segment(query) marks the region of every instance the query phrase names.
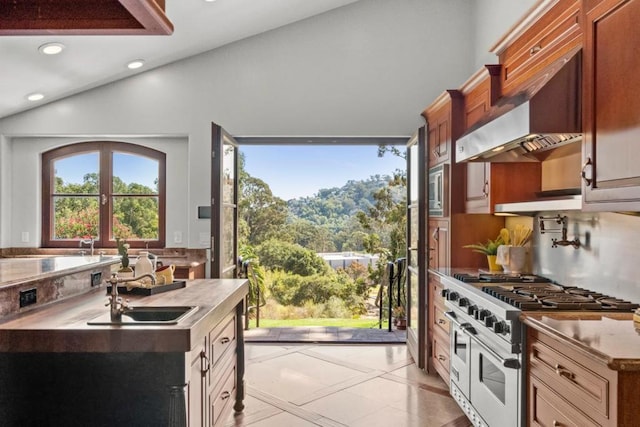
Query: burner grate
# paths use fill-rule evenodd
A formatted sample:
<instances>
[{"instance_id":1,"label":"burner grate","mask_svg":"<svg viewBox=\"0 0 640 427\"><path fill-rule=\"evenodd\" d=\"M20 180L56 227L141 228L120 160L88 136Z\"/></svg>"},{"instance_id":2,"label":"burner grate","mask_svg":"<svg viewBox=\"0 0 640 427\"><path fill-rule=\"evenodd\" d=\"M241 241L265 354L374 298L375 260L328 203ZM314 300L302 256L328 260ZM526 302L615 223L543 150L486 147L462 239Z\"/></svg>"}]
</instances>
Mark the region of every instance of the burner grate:
<instances>
[{"instance_id":1,"label":"burner grate","mask_svg":"<svg viewBox=\"0 0 640 427\"><path fill-rule=\"evenodd\" d=\"M559 310L574 311L578 310L597 311L634 311L639 305L628 301L604 295L600 293L586 290L581 288L567 287L551 283L534 285L521 285L511 283L507 285L487 286L482 287L483 292L522 310Z\"/></svg>"}]
</instances>

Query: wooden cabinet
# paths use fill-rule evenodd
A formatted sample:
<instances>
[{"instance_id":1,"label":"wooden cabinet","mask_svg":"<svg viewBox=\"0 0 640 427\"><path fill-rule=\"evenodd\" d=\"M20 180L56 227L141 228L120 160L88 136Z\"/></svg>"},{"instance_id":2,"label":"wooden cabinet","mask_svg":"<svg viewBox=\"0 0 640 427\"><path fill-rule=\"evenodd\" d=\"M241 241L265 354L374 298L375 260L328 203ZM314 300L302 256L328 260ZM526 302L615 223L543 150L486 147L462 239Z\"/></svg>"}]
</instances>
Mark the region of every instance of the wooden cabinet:
<instances>
[{"instance_id":1,"label":"wooden cabinet","mask_svg":"<svg viewBox=\"0 0 640 427\"><path fill-rule=\"evenodd\" d=\"M427 122L428 167L432 167L438 164L451 160L452 142L460 133L459 112L462 106L462 96L458 90L449 90L444 92L426 109L422 113Z\"/></svg>"},{"instance_id":2,"label":"wooden cabinet","mask_svg":"<svg viewBox=\"0 0 640 427\"><path fill-rule=\"evenodd\" d=\"M431 366L442 378L448 387L449 384L449 365L450 349L449 326L449 320L443 315L446 310L442 293L443 288L438 276L432 274L429 278L428 293L428 297L433 310L429 310L428 323L428 334L431 345L431 352L429 355L429 362Z\"/></svg>"},{"instance_id":3,"label":"wooden cabinet","mask_svg":"<svg viewBox=\"0 0 640 427\"><path fill-rule=\"evenodd\" d=\"M196 279L205 278L205 262L194 265L176 265L174 276L177 279L183 279L192 280Z\"/></svg>"},{"instance_id":4,"label":"wooden cabinet","mask_svg":"<svg viewBox=\"0 0 640 427\"><path fill-rule=\"evenodd\" d=\"M243 369L239 364L241 348L237 346L237 331L243 326L238 323L238 312L235 310L226 316L207 333L203 339L192 350L186 360L189 361L188 374L190 379L188 384L189 420L189 427L204 426L212 427L223 424L227 417L234 407L239 379L239 369Z\"/></svg>"},{"instance_id":5,"label":"wooden cabinet","mask_svg":"<svg viewBox=\"0 0 640 427\"><path fill-rule=\"evenodd\" d=\"M629 408L637 408L640 400L637 394L636 386L640 375L640 371L616 371L611 369L602 361L590 356L582 350L564 341L559 340L529 327L527 344L528 392L528 421L530 426L550 426L554 425L595 426L637 425L637 411Z\"/></svg>"},{"instance_id":6,"label":"wooden cabinet","mask_svg":"<svg viewBox=\"0 0 640 427\"><path fill-rule=\"evenodd\" d=\"M556 63L562 63L563 58L570 57L579 49L582 43L581 12L581 0L540 1L538 7L526 16L524 20L516 24L511 32L507 33L491 50L499 56L499 62L503 65L501 76L502 96L512 96L534 85L538 85L545 80L546 69Z\"/></svg>"},{"instance_id":7,"label":"wooden cabinet","mask_svg":"<svg viewBox=\"0 0 640 427\"><path fill-rule=\"evenodd\" d=\"M429 219L428 224L428 244L427 248L428 268L432 269L436 269L441 267L445 267L449 265L449 221L444 219Z\"/></svg>"},{"instance_id":8,"label":"wooden cabinet","mask_svg":"<svg viewBox=\"0 0 640 427\"><path fill-rule=\"evenodd\" d=\"M640 56L637 49L640 44L640 33L637 28L640 21L640 0L591 0L585 2L586 9L584 48L583 121L583 178L582 189L584 210L615 211L640 211L640 114L640 85L637 78L637 71L640 67Z\"/></svg>"}]
</instances>

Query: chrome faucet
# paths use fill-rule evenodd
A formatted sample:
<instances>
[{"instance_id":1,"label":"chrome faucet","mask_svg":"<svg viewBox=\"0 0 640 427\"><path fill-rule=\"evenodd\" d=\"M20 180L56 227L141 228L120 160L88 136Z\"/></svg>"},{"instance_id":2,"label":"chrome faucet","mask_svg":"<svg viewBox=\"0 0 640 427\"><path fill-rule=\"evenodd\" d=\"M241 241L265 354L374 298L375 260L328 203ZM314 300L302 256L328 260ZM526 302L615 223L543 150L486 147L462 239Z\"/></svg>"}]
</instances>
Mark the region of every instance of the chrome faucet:
<instances>
[{"instance_id":1,"label":"chrome faucet","mask_svg":"<svg viewBox=\"0 0 640 427\"><path fill-rule=\"evenodd\" d=\"M94 242L95 242L93 237L91 237L87 239L81 239L79 242L79 246L81 249L83 245L90 245L91 252L91 256L95 255L94 254Z\"/></svg>"},{"instance_id":2,"label":"chrome faucet","mask_svg":"<svg viewBox=\"0 0 640 427\"><path fill-rule=\"evenodd\" d=\"M122 299L118 294L117 284L135 281L145 278L149 278L153 286L157 283L154 275L148 273L132 278L118 278L117 273L112 273L111 278L105 281L111 285L111 292L108 303L104 306L110 306L110 317L112 322L120 322L123 314L131 309L128 305L128 301L123 301Z\"/></svg>"}]
</instances>

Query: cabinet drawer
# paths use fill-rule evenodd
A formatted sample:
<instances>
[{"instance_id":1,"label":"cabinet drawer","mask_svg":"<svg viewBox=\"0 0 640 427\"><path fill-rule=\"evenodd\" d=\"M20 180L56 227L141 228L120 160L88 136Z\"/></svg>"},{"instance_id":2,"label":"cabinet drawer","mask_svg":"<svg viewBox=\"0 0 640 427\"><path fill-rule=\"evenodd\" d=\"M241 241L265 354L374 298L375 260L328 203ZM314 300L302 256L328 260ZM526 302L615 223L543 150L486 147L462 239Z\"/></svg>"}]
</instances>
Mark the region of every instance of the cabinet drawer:
<instances>
[{"instance_id":1,"label":"cabinet drawer","mask_svg":"<svg viewBox=\"0 0 640 427\"><path fill-rule=\"evenodd\" d=\"M432 342L432 352L433 366L447 385L449 385L450 357L449 343L450 343L449 335L441 333L437 328L434 332Z\"/></svg>"},{"instance_id":2,"label":"cabinet drawer","mask_svg":"<svg viewBox=\"0 0 640 427\"><path fill-rule=\"evenodd\" d=\"M529 376L529 399L528 418L530 426L538 426L542 427L551 426L595 427L600 426L554 392L535 376Z\"/></svg>"},{"instance_id":3,"label":"cabinet drawer","mask_svg":"<svg viewBox=\"0 0 640 427\"><path fill-rule=\"evenodd\" d=\"M445 299L442 295L442 291L444 288L442 284L436 279L432 277L429 281L430 291L430 295L432 299L434 305L439 305L444 311L445 303Z\"/></svg>"},{"instance_id":4,"label":"cabinet drawer","mask_svg":"<svg viewBox=\"0 0 640 427\"><path fill-rule=\"evenodd\" d=\"M224 320L219 327L216 327L210 334L210 350L211 348L210 357L212 366L215 366L224 353L231 347L235 347L236 341L236 320L235 316L233 316Z\"/></svg>"},{"instance_id":5,"label":"cabinet drawer","mask_svg":"<svg viewBox=\"0 0 640 427\"><path fill-rule=\"evenodd\" d=\"M503 65L502 76L502 89L503 95L512 95L524 88L535 79L538 73L574 49L581 46L581 18L580 1L572 0L561 0L500 54L500 61Z\"/></svg>"},{"instance_id":6,"label":"cabinet drawer","mask_svg":"<svg viewBox=\"0 0 640 427\"><path fill-rule=\"evenodd\" d=\"M209 406L210 410L210 426L215 426L221 419L221 415L227 412L227 408L234 402L236 389L236 373L235 366L233 366L225 380L221 384L223 385L215 391L210 396Z\"/></svg>"},{"instance_id":7,"label":"cabinet drawer","mask_svg":"<svg viewBox=\"0 0 640 427\"><path fill-rule=\"evenodd\" d=\"M449 319L445 317L443 308L439 305L435 305L434 307L433 326L434 330L438 329L444 334L450 334Z\"/></svg>"},{"instance_id":8,"label":"cabinet drawer","mask_svg":"<svg viewBox=\"0 0 640 427\"><path fill-rule=\"evenodd\" d=\"M550 388L560 391L565 398L575 404L588 415L598 415L605 418L609 418L609 401L610 385L609 381L577 362L559 353L540 341L535 341L531 343L530 356L530 374L536 376L547 384Z\"/></svg>"}]
</instances>

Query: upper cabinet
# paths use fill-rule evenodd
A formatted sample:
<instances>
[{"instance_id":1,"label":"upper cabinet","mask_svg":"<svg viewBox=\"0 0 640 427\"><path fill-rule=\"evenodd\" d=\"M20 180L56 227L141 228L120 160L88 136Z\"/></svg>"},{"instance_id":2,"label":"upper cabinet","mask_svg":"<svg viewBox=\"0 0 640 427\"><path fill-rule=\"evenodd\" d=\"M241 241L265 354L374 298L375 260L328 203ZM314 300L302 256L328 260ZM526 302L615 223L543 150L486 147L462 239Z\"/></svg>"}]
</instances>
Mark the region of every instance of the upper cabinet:
<instances>
[{"instance_id":1,"label":"upper cabinet","mask_svg":"<svg viewBox=\"0 0 640 427\"><path fill-rule=\"evenodd\" d=\"M637 75L640 65L640 32L637 27L640 20L640 0L585 0L583 115L583 152L582 189L584 210L617 211L640 211L640 86Z\"/></svg>"},{"instance_id":2,"label":"upper cabinet","mask_svg":"<svg viewBox=\"0 0 640 427\"><path fill-rule=\"evenodd\" d=\"M497 54L502 65L501 82L503 96L510 96L520 92L530 86L544 83L547 74L545 69L558 63L562 64L563 58L571 57L582 44L581 13L581 0L556 0L540 2L537 7L521 21L492 48L492 52Z\"/></svg>"},{"instance_id":3,"label":"upper cabinet","mask_svg":"<svg viewBox=\"0 0 640 427\"><path fill-rule=\"evenodd\" d=\"M428 138L428 167L430 168L440 163L447 162L451 159L452 141L460 135L460 130L459 120L453 120L454 117L458 117L462 104L462 95L456 90L449 90L442 93L422 114L427 122Z\"/></svg>"}]
</instances>

